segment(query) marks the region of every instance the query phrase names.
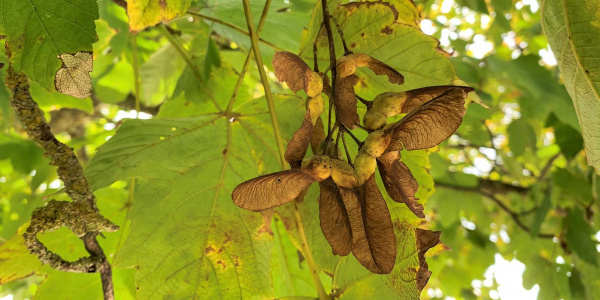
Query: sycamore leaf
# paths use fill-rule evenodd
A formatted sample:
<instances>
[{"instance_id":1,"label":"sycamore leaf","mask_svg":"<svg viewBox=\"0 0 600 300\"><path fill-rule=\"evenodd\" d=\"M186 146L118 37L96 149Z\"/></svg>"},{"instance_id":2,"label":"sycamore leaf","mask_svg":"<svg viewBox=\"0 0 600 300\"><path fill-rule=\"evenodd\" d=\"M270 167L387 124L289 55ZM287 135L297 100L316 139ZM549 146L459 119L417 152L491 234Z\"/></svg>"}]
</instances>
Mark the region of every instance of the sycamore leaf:
<instances>
[{"instance_id":1,"label":"sycamore leaf","mask_svg":"<svg viewBox=\"0 0 600 300\"><path fill-rule=\"evenodd\" d=\"M323 89L323 82L319 74L311 70L309 66L298 56L290 52L284 51L280 52L276 52L272 60L274 72L278 80L285 82L292 91L296 92L302 89L306 92L309 97L314 97L320 94Z\"/></svg>"},{"instance_id":2,"label":"sycamore leaf","mask_svg":"<svg viewBox=\"0 0 600 300\"><path fill-rule=\"evenodd\" d=\"M293 169L265 175L249 180L239 185L233 190L232 197L235 204L245 209L256 211L260 211L284 204L293 200L303 191L316 181L315 178L308 174L303 169Z\"/></svg>"},{"instance_id":3,"label":"sycamore leaf","mask_svg":"<svg viewBox=\"0 0 600 300\"><path fill-rule=\"evenodd\" d=\"M319 183L320 188L319 203L319 214L320 224L323 234L332 248L334 254L345 256L349 254L352 249L352 229L340 190L331 178Z\"/></svg>"},{"instance_id":4,"label":"sycamore leaf","mask_svg":"<svg viewBox=\"0 0 600 300\"><path fill-rule=\"evenodd\" d=\"M6 32L7 44L11 51L11 63L17 72L23 71L30 79L50 91L54 90L55 76L61 67L62 63L59 57L67 53L89 52L93 50L92 46L98 39L96 33L94 20L99 18L97 1L81 0L75 0L66 2L39 0L29 1L3 1L0 7L0 14L3 20Z\"/></svg>"},{"instance_id":5,"label":"sycamore leaf","mask_svg":"<svg viewBox=\"0 0 600 300\"><path fill-rule=\"evenodd\" d=\"M415 197L419 187L418 183L406 165L400 161L400 153L397 151L384 154L378 158L378 167L386 190L389 196L395 201L401 203L405 203L408 208L419 218L425 218L423 205L418 202L419 199Z\"/></svg>"},{"instance_id":6,"label":"sycamore leaf","mask_svg":"<svg viewBox=\"0 0 600 300\"><path fill-rule=\"evenodd\" d=\"M370 271L374 273L387 274L391 272L394 266L396 258L396 240L394 235L392 221L384 198L381 193L373 175L359 189L359 194L358 199L360 207L361 224L363 231L352 231L356 234L352 251L357 260Z\"/></svg>"},{"instance_id":7,"label":"sycamore leaf","mask_svg":"<svg viewBox=\"0 0 600 300\"><path fill-rule=\"evenodd\" d=\"M190 0L131 0L127 2L127 14L129 17L129 28L131 32L137 32L142 30L147 27L155 25L161 22L169 21L184 14L189 7L192 1Z\"/></svg>"},{"instance_id":8,"label":"sycamore leaf","mask_svg":"<svg viewBox=\"0 0 600 300\"><path fill-rule=\"evenodd\" d=\"M589 165L593 166L600 175L600 141L598 137L600 132L600 124L597 120L597 116L600 115L600 53L598 49L600 45L600 16L598 12L600 8L598 1L592 0L563 0L561 1L544 1L541 11L542 25L544 32L548 38L549 44L555 54L567 90L572 99L578 116L582 134L584 139L586 155Z\"/></svg>"},{"instance_id":9,"label":"sycamore leaf","mask_svg":"<svg viewBox=\"0 0 600 300\"><path fill-rule=\"evenodd\" d=\"M465 112L464 100L473 88L453 88L426 103L417 109L407 115L402 119L385 130L392 135L394 139L387 150L389 151L399 150L403 147L409 150L414 150L434 147L452 135L460 125Z\"/></svg>"},{"instance_id":10,"label":"sycamore leaf","mask_svg":"<svg viewBox=\"0 0 600 300\"><path fill-rule=\"evenodd\" d=\"M83 52L79 52L73 55L67 53L60 55L63 65L56 74L55 85L57 91L64 94L83 99L91 95L92 84L90 74L89 74L93 69L93 61L91 53Z\"/></svg>"},{"instance_id":11,"label":"sycamore leaf","mask_svg":"<svg viewBox=\"0 0 600 300\"><path fill-rule=\"evenodd\" d=\"M343 78L337 79L335 95L334 100L336 116L342 124L348 128L352 129L356 127L356 124L359 124L360 120L357 110L357 101L354 90L354 86L358 83L359 77L353 74Z\"/></svg>"},{"instance_id":12,"label":"sycamore leaf","mask_svg":"<svg viewBox=\"0 0 600 300\"><path fill-rule=\"evenodd\" d=\"M314 125L311 121L311 114L309 109L307 111L301 126L294 134L288 144L286 149L285 156L285 160L294 168L299 167L302 161L306 154L313 132Z\"/></svg>"},{"instance_id":13,"label":"sycamore leaf","mask_svg":"<svg viewBox=\"0 0 600 300\"><path fill-rule=\"evenodd\" d=\"M269 266L273 238L265 227L262 215L238 208L231 199L231 192L241 182L280 168L276 153L276 144L264 99L239 98L233 108L236 117L229 117L208 105L195 109L198 117L174 119L128 120L124 122L110 140L100 147L86 170L94 189L109 185L115 181L136 178L135 199L129 214L131 229L115 259L114 266L120 268L137 266L136 280L138 298L174 298L195 297L204 299L257 298L274 298ZM282 120L301 120L304 103L293 98L275 97L275 103ZM235 84L224 86L221 92L230 96L215 98L222 108L226 106ZM283 132L290 132L300 123L281 122ZM230 282L225 285L216 283Z\"/></svg>"}]
</instances>

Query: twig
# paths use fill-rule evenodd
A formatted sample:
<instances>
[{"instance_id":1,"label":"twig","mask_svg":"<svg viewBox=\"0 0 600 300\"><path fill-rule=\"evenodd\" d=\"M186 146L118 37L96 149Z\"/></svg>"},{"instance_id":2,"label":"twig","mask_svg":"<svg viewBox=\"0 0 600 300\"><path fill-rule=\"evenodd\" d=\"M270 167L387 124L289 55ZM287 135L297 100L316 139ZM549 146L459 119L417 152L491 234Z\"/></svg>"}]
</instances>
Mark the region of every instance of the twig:
<instances>
[{"instance_id":1,"label":"twig","mask_svg":"<svg viewBox=\"0 0 600 300\"><path fill-rule=\"evenodd\" d=\"M293 211L297 226L299 234L301 238L301 244L302 252L307 262L314 283L320 300L327 300L331 298L326 292L323 286L319 276L319 272L317 267L312 256L308 243L304 229L303 224L298 208L298 201L293 201L294 209ZM245 0L243 1L249 1Z\"/></svg>"},{"instance_id":2,"label":"twig","mask_svg":"<svg viewBox=\"0 0 600 300\"><path fill-rule=\"evenodd\" d=\"M268 80L268 78L264 69L264 65L258 43L258 38L255 30L251 12L250 5L248 0L243 0L243 3L246 20L253 50L261 80L263 86L265 91L265 96L268 106L277 145L279 151L280 161L282 168L285 168L285 161L284 156L285 150L283 145L283 141L279 126L278 118Z\"/></svg>"},{"instance_id":3,"label":"twig","mask_svg":"<svg viewBox=\"0 0 600 300\"><path fill-rule=\"evenodd\" d=\"M198 13L197 12L187 11L188 14L222 25L230 28L249 37L252 35L248 32L233 24L226 22L222 20ZM279 47L261 38L258 39L258 40L273 49L278 51L282 51L283 50Z\"/></svg>"},{"instance_id":4,"label":"twig","mask_svg":"<svg viewBox=\"0 0 600 300\"><path fill-rule=\"evenodd\" d=\"M336 27L338 33L341 39L345 53L345 55L348 54L352 53L349 49L347 45L346 41L344 37L343 31L337 21L335 17L331 16L331 18L333 21Z\"/></svg>"},{"instance_id":5,"label":"twig","mask_svg":"<svg viewBox=\"0 0 600 300\"><path fill-rule=\"evenodd\" d=\"M348 162L352 167L353 165L349 152L347 144L345 138L345 134L343 134L342 135L342 141L347 158ZM347 131L345 130L344 130L344 133Z\"/></svg>"},{"instance_id":6,"label":"twig","mask_svg":"<svg viewBox=\"0 0 600 300\"><path fill-rule=\"evenodd\" d=\"M100 231L113 231L119 228L101 216L96 205L96 199L90 189L82 167L74 153L72 148L58 141L52 133L43 112L32 98L29 89L29 80L24 73L17 74L13 68L9 66L6 79L7 86L11 91L11 97L10 102L23 125L29 137L43 149L45 156L49 157L52 165L57 166L57 175L63 181L66 192L74 202L58 201L52 200L45 206L35 210L29 227L24 235L28 248L43 261L54 266L59 265L66 265L73 268L64 270L77 272L85 266L85 272L100 272L104 298L110 300L114 299L114 293L111 267L105 255L96 238ZM52 230L62 226L67 226L80 237L91 256L87 260L83 258L76 262L66 262L59 256L46 249L42 243L36 238L36 234L46 231ZM55 224L51 224L54 228L47 224L48 220L44 215L53 215ZM35 218L36 214L42 218ZM85 211L84 215L78 214ZM92 230L96 226L100 227Z\"/></svg>"},{"instance_id":7,"label":"twig","mask_svg":"<svg viewBox=\"0 0 600 300\"><path fill-rule=\"evenodd\" d=\"M357 144L357 145L361 146L363 142L362 142L349 130L345 129L345 133L346 133L352 137Z\"/></svg>"},{"instance_id":8,"label":"twig","mask_svg":"<svg viewBox=\"0 0 600 300\"><path fill-rule=\"evenodd\" d=\"M363 98L358 95L355 95L357 99L367 107L368 110L372 105L372 101L367 100Z\"/></svg>"},{"instance_id":9,"label":"twig","mask_svg":"<svg viewBox=\"0 0 600 300\"><path fill-rule=\"evenodd\" d=\"M482 195L491 200L510 216L518 227L527 232L530 233L531 229L524 224L520 219L519 212L515 212L508 207L493 194L480 189L476 188L461 187L442 183L436 183L436 186L439 186L460 191L474 192ZM544 233L538 233L536 237L543 238L554 238L555 236L554 234Z\"/></svg>"},{"instance_id":10,"label":"twig","mask_svg":"<svg viewBox=\"0 0 600 300\"><path fill-rule=\"evenodd\" d=\"M232 112L234 103L240 88L241 88L246 73L249 67L251 59L255 51L251 48L248 53L242 69L240 73L233 92L225 112L225 114L230 120L229 116ZM272 0L267 0L265 3L258 26L256 32L257 36L259 36L261 32L267 16Z\"/></svg>"},{"instance_id":11,"label":"twig","mask_svg":"<svg viewBox=\"0 0 600 300\"><path fill-rule=\"evenodd\" d=\"M313 71L318 72L319 72L318 61L318 41L322 31L324 27L324 23L322 22L315 38L315 40L313 44L313 65L314 63Z\"/></svg>"},{"instance_id":12,"label":"twig","mask_svg":"<svg viewBox=\"0 0 600 300\"><path fill-rule=\"evenodd\" d=\"M546 176L551 169L552 166L555 160L560 157L562 153L560 152L559 152L548 160L548 161L541 171L538 177L538 181L542 181Z\"/></svg>"},{"instance_id":13,"label":"twig","mask_svg":"<svg viewBox=\"0 0 600 300\"><path fill-rule=\"evenodd\" d=\"M328 135L331 131L332 121L333 99L335 99L336 90L335 92L337 74L336 61L337 63L335 48L335 44L331 27L330 20L330 16L327 4L327 0L321 0L322 9L323 13L323 21L326 31L328 40L330 59L331 78L332 80L331 84L332 90L332 98L329 102L328 128Z\"/></svg>"}]
</instances>

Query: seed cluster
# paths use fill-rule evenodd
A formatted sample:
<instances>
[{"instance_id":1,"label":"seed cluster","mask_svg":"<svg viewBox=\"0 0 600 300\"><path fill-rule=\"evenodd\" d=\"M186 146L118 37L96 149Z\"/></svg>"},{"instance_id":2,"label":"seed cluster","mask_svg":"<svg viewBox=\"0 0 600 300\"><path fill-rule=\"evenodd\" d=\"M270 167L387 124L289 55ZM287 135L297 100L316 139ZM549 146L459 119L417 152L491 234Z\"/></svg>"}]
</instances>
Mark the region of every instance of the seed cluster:
<instances>
[{"instance_id":1,"label":"seed cluster","mask_svg":"<svg viewBox=\"0 0 600 300\"><path fill-rule=\"evenodd\" d=\"M375 171L379 170L386 192L393 201L405 204L418 217L425 218L424 208L415 196L418 189L418 183L407 166L401 160L400 151L424 149L436 146L455 132L461 124L465 111L464 103L469 92L473 92L473 88L462 86L434 86L401 92L384 92L369 102L355 94L354 88L360 79L355 73L357 68L366 67L378 75L385 75L392 84L404 84L404 76L384 63L366 54L349 52L337 61L337 78L333 90L324 74L315 72L298 56L289 52L279 52L274 55L273 63L275 75L293 91L304 90L308 96L306 103L306 114L300 128L295 132L286 149L285 158L293 169L261 176L242 183L235 188L232 195L234 203L243 208L255 211L262 211L294 200L312 184L318 182L320 189L319 203L321 228L334 253L340 255L347 255L351 252L363 266L372 272L386 274L392 271L396 258L396 244L392 221L384 198L376 182ZM324 109L322 94L326 95L333 104L335 115L335 127L326 133L320 116ZM344 140L347 161L343 160L339 144L339 137L346 134L354 138L359 145L358 154L352 162ZM359 127L368 132L367 138L360 142L349 130ZM357 108L358 99L368 107L361 124ZM401 114L407 114L399 121L388 124L388 118ZM308 147L312 147L313 157L305 158ZM338 139L332 137L337 129Z\"/></svg>"}]
</instances>

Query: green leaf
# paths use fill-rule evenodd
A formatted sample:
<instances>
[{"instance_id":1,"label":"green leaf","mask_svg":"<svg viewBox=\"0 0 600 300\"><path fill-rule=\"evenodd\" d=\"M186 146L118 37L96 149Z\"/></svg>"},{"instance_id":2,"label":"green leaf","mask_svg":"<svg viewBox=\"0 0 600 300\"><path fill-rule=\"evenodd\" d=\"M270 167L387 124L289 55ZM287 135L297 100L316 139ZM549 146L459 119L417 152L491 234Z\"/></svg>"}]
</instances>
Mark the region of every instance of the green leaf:
<instances>
[{"instance_id":1,"label":"green leaf","mask_svg":"<svg viewBox=\"0 0 600 300\"><path fill-rule=\"evenodd\" d=\"M530 232L532 236L536 236L539 232L540 228L552 206L552 189L550 186L543 195L542 203L536 211L535 214L534 220L530 228L531 232ZM539 196L539 192L534 192L533 195ZM532 192L536 190L532 188Z\"/></svg>"},{"instance_id":2,"label":"green leaf","mask_svg":"<svg viewBox=\"0 0 600 300\"><path fill-rule=\"evenodd\" d=\"M561 1L545 1L541 9L543 29L556 56L567 89L574 103L579 119L584 140L588 164L595 167L597 173L600 173L600 125L596 119L600 112L600 53L598 49L600 45L600 27L598 26L600 19L598 12L600 4L594 0L563 0Z\"/></svg>"},{"instance_id":3,"label":"green leaf","mask_svg":"<svg viewBox=\"0 0 600 300\"><path fill-rule=\"evenodd\" d=\"M130 120L123 123L112 138L101 147L87 169L87 174L96 189L120 180L138 178L134 205L129 216L132 221L131 231L114 264L119 267L139 266L136 282L139 298L189 296L208 298L274 297L269 267L272 239L260 215L240 209L233 204L230 193L237 184L261 174L279 169L277 157L264 148L274 148L275 143L264 101L255 100L250 102L238 101L234 107L235 117L226 116L208 107L204 116L181 119ZM277 101L278 107L288 103L301 106L300 101ZM292 110L294 119L301 121L301 109ZM227 98L216 100L226 107Z\"/></svg>"},{"instance_id":4,"label":"green leaf","mask_svg":"<svg viewBox=\"0 0 600 300\"><path fill-rule=\"evenodd\" d=\"M67 2L39 0L21 1L3 0L0 4L0 14L4 22L7 38L7 42L12 54L11 61L16 71L23 71L32 80L36 82L49 91L54 90L54 79L56 74L63 62L58 58L62 53L74 54L81 51L91 52L93 43L98 40L95 30L94 20L99 18L97 2L93 0L72 0Z\"/></svg>"},{"instance_id":5,"label":"green leaf","mask_svg":"<svg viewBox=\"0 0 600 300\"><path fill-rule=\"evenodd\" d=\"M508 127L507 131L509 139L509 146L515 157L520 156L525 153L525 149L528 148L532 151L536 151L536 142L537 136L533 128L526 120L522 119L518 119L511 122Z\"/></svg>"},{"instance_id":6,"label":"green leaf","mask_svg":"<svg viewBox=\"0 0 600 300\"><path fill-rule=\"evenodd\" d=\"M396 22L394 12L388 5L375 2L360 5L355 9L349 9L341 5L335 12L337 20L343 30L345 39L350 50L357 53L364 53L384 62L405 76L405 84L401 86L389 83L385 76L378 76L369 70L356 71L363 83L356 88L358 94L368 99L372 98L383 91L401 91L434 85L451 85L456 76L453 65L450 60L436 50L439 44L437 40L423 33L419 28ZM322 19L318 5L309 27L302 37L300 48L300 56L312 63L312 47ZM326 45L326 35L320 35L319 45L323 46L318 55L320 61L326 62L321 67L326 70L329 58ZM343 47L340 40L336 38L336 48L339 58L343 53Z\"/></svg>"},{"instance_id":7,"label":"green leaf","mask_svg":"<svg viewBox=\"0 0 600 300\"><path fill-rule=\"evenodd\" d=\"M281 299L282 297L303 296L309 297L317 294L306 261L299 250L293 243L286 231L284 224L277 218L273 218L274 243L271 261L271 269L276 298Z\"/></svg>"},{"instance_id":8,"label":"green leaf","mask_svg":"<svg viewBox=\"0 0 600 300\"><path fill-rule=\"evenodd\" d=\"M576 208L568 210L565 222L566 233L565 236L566 241L569 246L581 259L590 264L597 265L597 259L598 253L596 249L596 244L591 238L594 233L586 221L582 210L577 207Z\"/></svg>"}]
</instances>

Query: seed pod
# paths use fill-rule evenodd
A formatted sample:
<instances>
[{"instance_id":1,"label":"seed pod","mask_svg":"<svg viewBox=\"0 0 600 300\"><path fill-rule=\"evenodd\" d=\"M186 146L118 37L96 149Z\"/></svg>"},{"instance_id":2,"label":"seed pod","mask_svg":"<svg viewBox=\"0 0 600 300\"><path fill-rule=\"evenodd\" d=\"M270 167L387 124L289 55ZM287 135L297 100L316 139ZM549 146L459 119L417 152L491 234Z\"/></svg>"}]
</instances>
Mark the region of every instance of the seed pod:
<instances>
[{"instance_id":1,"label":"seed pod","mask_svg":"<svg viewBox=\"0 0 600 300\"><path fill-rule=\"evenodd\" d=\"M379 95L374 98L372 104L372 109L377 110L381 113L388 117L396 115L400 113L405 102L408 98L406 92L401 92L397 93L393 92L387 92Z\"/></svg>"},{"instance_id":2,"label":"seed pod","mask_svg":"<svg viewBox=\"0 0 600 300\"><path fill-rule=\"evenodd\" d=\"M331 176L332 165L331 164L331 160L329 157L321 155L317 155L305 160L302 164L302 168L305 172L305 173L309 174L318 181L321 181Z\"/></svg>"},{"instance_id":3,"label":"seed pod","mask_svg":"<svg viewBox=\"0 0 600 300\"><path fill-rule=\"evenodd\" d=\"M279 81L285 82L292 91L296 92L302 89L311 97L314 97L322 92L323 84L321 76L315 72L311 70L309 66L297 55L286 51L276 52L273 58L273 66L275 75Z\"/></svg>"},{"instance_id":4,"label":"seed pod","mask_svg":"<svg viewBox=\"0 0 600 300\"><path fill-rule=\"evenodd\" d=\"M366 139L363 146L360 148L363 149L364 147L364 152L373 157L376 158L382 155L385 151L389 144L391 139L390 135L385 133L385 131L381 130L376 130L378 131L371 132Z\"/></svg>"},{"instance_id":5,"label":"seed pod","mask_svg":"<svg viewBox=\"0 0 600 300\"><path fill-rule=\"evenodd\" d=\"M308 70L305 74L305 88L306 94L310 97L314 97L318 96L322 93L323 87L323 81L319 74L311 70Z\"/></svg>"},{"instance_id":6,"label":"seed pod","mask_svg":"<svg viewBox=\"0 0 600 300\"><path fill-rule=\"evenodd\" d=\"M336 67L338 71L338 75L341 79L347 77L355 73L357 67L369 67L376 75L384 75L388 76L388 80L392 83L400 85L404 83L404 77L400 73L384 63L364 53L353 53L344 56L338 60Z\"/></svg>"},{"instance_id":7,"label":"seed pod","mask_svg":"<svg viewBox=\"0 0 600 300\"><path fill-rule=\"evenodd\" d=\"M306 105L306 109L310 111L311 123L315 124L317 119L321 114L324 108L324 103L321 95L319 92L319 94L315 96L308 99Z\"/></svg>"},{"instance_id":8,"label":"seed pod","mask_svg":"<svg viewBox=\"0 0 600 300\"><path fill-rule=\"evenodd\" d=\"M370 176L374 174L377 165L376 158L372 156L365 152L361 148L361 150L357 156L354 163L355 167L354 167L356 174L358 185L363 185Z\"/></svg>"},{"instance_id":9,"label":"seed pod","mask_svg":"<svg viewBox=\"0 0 600 300\"><path fill-rule=\"evenodd\" d=\"M368 109L363 118L363 126L368 129L373 130L379 130L385 127L386 126L388 117L378 111L372 109Z\"/></svg>"},{"instance_id":10,"label":"seed pod","mask_svg":"<svg viewBox=\"0 0 600 300\"><path fill-rule=\"evenodd\" d=\"M345 161L339 159L335 159L331 158L332 169L331 176L335 183L340 187L350 188L354 188L358 187L358 184L355 170Z\"/></svg>"}]
</instances>

